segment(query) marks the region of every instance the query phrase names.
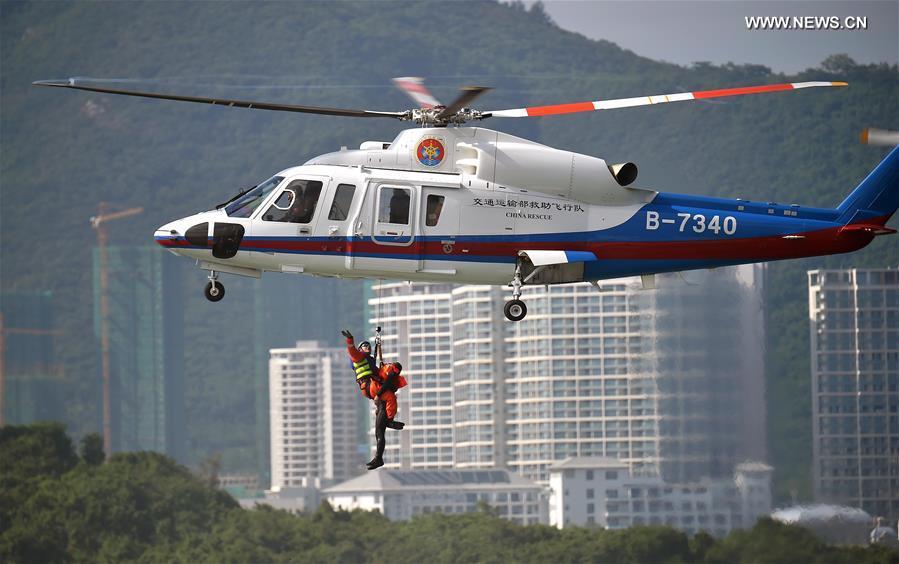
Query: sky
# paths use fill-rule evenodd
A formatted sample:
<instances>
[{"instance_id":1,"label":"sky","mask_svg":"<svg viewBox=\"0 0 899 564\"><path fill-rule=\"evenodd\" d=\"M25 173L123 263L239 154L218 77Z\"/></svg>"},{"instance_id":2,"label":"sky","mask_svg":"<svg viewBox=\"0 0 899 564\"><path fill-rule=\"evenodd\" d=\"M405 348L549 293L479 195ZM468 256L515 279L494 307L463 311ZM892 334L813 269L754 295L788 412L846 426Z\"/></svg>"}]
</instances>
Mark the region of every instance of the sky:
<instances>
[{"instance_id":1,"label":"sky","mask_svg":"<svg viewBox=\"0 0 899 564\"><path fill-rule=\"evenodd\" d=\"M764 64L778 72L792 73L819 65L828 55L846 52L859 63L885 62L899 64L899 0L879 1L800 1L778 2L714 1L599 1L543 0L546 11L558 26L594 39L605 39L645 57L685 65L698 61ZM867 17L867 30L748 30L745 18L753 16L837 16L841 24L847 16Z\"/></svg>"}]
</instances>

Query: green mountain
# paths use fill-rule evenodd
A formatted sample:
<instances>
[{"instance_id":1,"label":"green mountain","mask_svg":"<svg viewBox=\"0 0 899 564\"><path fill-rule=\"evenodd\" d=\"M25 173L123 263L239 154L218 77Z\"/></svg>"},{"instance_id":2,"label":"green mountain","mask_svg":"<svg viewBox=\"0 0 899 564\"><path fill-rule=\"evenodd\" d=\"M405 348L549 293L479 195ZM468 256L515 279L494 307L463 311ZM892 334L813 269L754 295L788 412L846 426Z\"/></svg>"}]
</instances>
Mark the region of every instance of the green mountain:
<instances>
[{"instance_id":1,"label":"green mountain","mask_svg":"<svg viewBox=\"0 0 899 564\"><path fill-rule=\"evenodd\" d=\"M639 185L663 190L833 206L880 160L886 151L857 144L858 131L865 126L896 127L899 122L899 73L894 65L857 65L845 56L831 57L818 68L787 77L762 66L696 64L688 68L646 59L613 45L559 29L540 10L487 2L404 3L160 2L2 2L0 8L0 254L3 291L52 290L57 304L58 360L66 365L67 422L77 436L96 429L97 344L92 338L91 251L96 239L88 221L102 200L117 208L143 206L145 213L110 226L111 241L120 245L149 244L156 226L213 205L281 169L319 154L370 139L393 139L402 123L253 111L33 88L33 80L78 76L111 78L123 87L305 104L392 110L408 108L410 102L388 85L392 76L425 75L438 98L452 99L458 85L477 83L497 87L478 104L488 109L788 81L845 79L851 87L526 120L493 120L485 125L570 150L639 163ZM255 444L253 323L261 303L254 295L267 292L265 283L230 279L226 301L211 305L200 295L205 273L187 267L184 283L188 440L192 463L215 451L224 451L227 470L251 469ZM899 252L891 238L881 238L863 252L847 256L775 264L770 270L768 380L771 455L781 496L793 490L807 497L810 442L806 269L824 266L882 266L899 264ZM308 327L334 327L336 317L319 307L301 313L285 308L264 312L267 321L295 328L271 346L286 345ZM363 303L341 304L343 319L360 319Z\"/></svg>"}]
</instances>

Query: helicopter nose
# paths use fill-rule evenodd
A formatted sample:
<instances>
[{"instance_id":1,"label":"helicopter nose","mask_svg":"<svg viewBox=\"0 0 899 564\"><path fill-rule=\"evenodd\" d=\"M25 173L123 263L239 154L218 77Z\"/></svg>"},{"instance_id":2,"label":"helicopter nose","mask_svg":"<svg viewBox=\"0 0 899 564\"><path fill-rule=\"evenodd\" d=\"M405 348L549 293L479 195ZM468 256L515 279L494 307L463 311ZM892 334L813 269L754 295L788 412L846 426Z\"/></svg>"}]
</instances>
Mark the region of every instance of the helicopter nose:
<instances>
[{"instance_id":1,"label":"helicopter nose","mask_svg":"<svg viewBox=\"0 0 899 564\"><path fill-rule=\"evenodd\" d=\"M154 236L156 243L164 247L171 249L180 246L179 242L185 242L184 235L178 228L177 223L179 222L171 222L156 229Z\"/></svg>"}]
</instances>

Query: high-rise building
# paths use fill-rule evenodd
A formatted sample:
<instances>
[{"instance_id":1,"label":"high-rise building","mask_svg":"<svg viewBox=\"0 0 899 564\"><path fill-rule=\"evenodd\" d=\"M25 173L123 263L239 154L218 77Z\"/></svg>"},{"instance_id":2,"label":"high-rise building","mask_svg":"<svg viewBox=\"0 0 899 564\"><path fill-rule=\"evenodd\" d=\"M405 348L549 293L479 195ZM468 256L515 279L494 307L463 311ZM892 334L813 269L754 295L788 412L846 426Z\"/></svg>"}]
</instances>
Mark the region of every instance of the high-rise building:
<instances>
[{"instance_id":1,"label":"high-rise building","mask_svg":"<svg viewBox=\"0 0 899 564\"><path fill-rule=\"evenodd\" d=\"M651 355L651 370L656 373L660 469L661 474L667 481L692 482L705 478L729 478L735 465L746 460L766 460L766 414L764 398L764 268L761 264L690 274L693 284L667 284L650 294L651 328L652 341L643 346Z\"/></svg>"},{"instance_id":2,"label":"high-rise building","mask_svg":"<svg viewBox=\"0 0 899 564\"><path fill-rule=\"evenodd\" d=\"M673 276L663 277L658 290L645 292L638 278L604 282L600 291L587 284L525 287L523 295L530 313L519 323L506 322L501 311L507 292L497 287L390 284L370 300L373 322L381 318L388 350L397 351L411 385L398 396L413 409L399 443L401 452L410 439L422 454L403 468L430 468L433 463L474 468L505 466L529 478L546 483L550 465L568 457L611 457L674 482L691 482L706 478L729 478L735 465L747 459L765 460L763 289L763 269L752 265L691 275L691 283ZM416 439L417 415L433 422L440 421L440 434ZM428 366L401 344L430 353ZM451 351L451 356L434 355L433 346L452 340L436 352ZM442 453L438 458L428 458L425 453ZM449 441L451 452L440 449Z\"/></svg>"},{"instance_id":3,"label":"high-rise building","mask_svg":"<svg viewBox=\"0 0 899 564\"><path fill-rule=\"evenodd\" d=\"M613 457L636 467L650 465L657 471L659 452L658 376L653 365L652 293L639 290L639 282L630 279L604 284L602 293L587 284L528 288L523 297L529 308L528 316L512 327L506 342L507 449L509 465L524 476L544 482L549 478L548 469L555 462L570 457Z\"/></svg>"},{"instance_id":4,"label":"high-rise building","mask_svg":"<svg viewBox=\"0 0 899 564\"><path fill-rule=\"evenodd\" d=\"M504 321L501 305L505 294L502 288L493 286L461 286L452 290L452 383L454 465L459 468L505 467L507 463L506 422L506 336L511 328Z\"/></svg>"},{"instance_id":5,"label":"high-rise building","mask_svg":"<svg viewBox=\"0 0 899 564\"><path fill-rule=\"evenodd\" d=\"M112 444L113 451L151 450L164 453L180 461L185 461L184 381L183 314L180 279L181 261L167 253L160 253L157 248L110 246L108 250L108 283ZM95 328L98 339L100 334L99 257L94 251Z\"/></svg>"},{"instance_id":6,"label":"high-rise building","mask_svg":"<svg viewBox=\"0 0 899 564\"><path fill-rule=\"evenodd\" d=\"M372 329L381 325L383 334L382 343L385 361L399 360L403 366L403 372L409 385L400 392L397 419L407 424L406 429L398 434L388 429L387 448L385 459L387 468L418 469L440 469L453 467L453 392L454 376L452 360L451 284L430 284L384 283L372 287L374 296L368 301Z\"/></svg>"},{"instance_id":7,"label":"high-rise building","mask_svg":"<svg viewBox=\"0 0 899 564\"><path fill-rule=\"evenodd\" d=\"M526 288L525 296L530 310L527 318L512 326L506 342L506 391L509 464L524 475L545 482L549 465L567 457L613 457L643 471L655 469L666 481L683 482L729 477L734 465L746 459L765 459L764 406L763 269L752 265L692 275L690 283L675 276L660 277L659 289L646 291L636 278L604 282L601 293L587 284Z\"/></svg>"},{"instance_id":8,"label":"high-rise building","mask_svg":"<svg viewBox=\"0 0 899 564\"><path fill-rule=\"evenodd\" d=\"M0 294L0 340L2 344L0 348L0 370L3 374L3 405L1 406L4 424L27 424L43 420L66 421L64 405L64 373L62 365L55 361L53 298L51 292L21 291L11 291Z\"/></svg>"},{"instance_id":9,"label":"high-rise building","mask_svg":"<svg viewBox=\"0 0 899 564\"><path fill-rule=\"evenodd\" d=\"M813 434L813 485L816 500L860 507L872 515L887 517L892 520L899 518L899 375L899 272L895 269L844 269L809 271L809 312L810 324Z\"/></svg>"},{"instance_id":10,"label":"high-rise building","mask_svg":"<svg viewBox=\"0 0 899 564\"><path fill-rule=\"evenodd\" d=\"M343 341L339 330L361 328L366 320L364 295L366 284L358 280L340 280L313 277L312 276L265 276L254 282L257 287L254 292L254 343L256 455L259 484L271 483L269 376L269 349L289 347L299 340L318 340L337 345ZM364 437L357 436L353 444L357 446ZM350 379L353 373L347 368L345 376ZM359 422L357 422L357 435L365 434L359 432Z\"/></svg>"},{"instance_id":11,"label":"high-rise building","mask_svg":"<svg viewBox=\"0 0 899 564\"><path fill-rule=\"evenodd\" d=\"M299 341L294 348L271 349L269 368L269 397L270 411L272 488L302 487L312 479L320 479L324 484L348 479L361 472L365 460L356 447L356 427L360 394L353 382L346 351L317 341Z\"/></svg>"}]
</instances>

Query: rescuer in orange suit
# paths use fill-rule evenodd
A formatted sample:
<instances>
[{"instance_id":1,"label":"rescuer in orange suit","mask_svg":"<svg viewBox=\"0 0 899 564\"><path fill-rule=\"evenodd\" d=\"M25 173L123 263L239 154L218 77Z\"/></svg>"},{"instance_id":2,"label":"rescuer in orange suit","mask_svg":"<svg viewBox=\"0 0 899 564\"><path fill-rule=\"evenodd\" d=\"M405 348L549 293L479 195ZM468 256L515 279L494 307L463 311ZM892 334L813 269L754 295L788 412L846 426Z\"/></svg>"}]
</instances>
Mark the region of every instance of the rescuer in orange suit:
<instances>
[{"instance_id":1,"label":"rescuer in orange suit","mask_svg":"<svg viewBox=\"0 0 899 564\"><path fill-rule=\"evenodd\" d=\"M376 369L374 359L370 353L370 345L366 340L356 347L351 333L345 330L341 332L347 340L347 351L352 361L357 383L363 396L374 401L376 410L375 417L376 455L366 466L370 471L384 465L383 454L386 444L385 432L388 427L397 430L403 429L404 423L394 420L397 410L396 391L408 384L401 374L402 365L398 362L384 364L379 346L377 350L378 357L382 362Z\"/></svg>"}]
</instances>

